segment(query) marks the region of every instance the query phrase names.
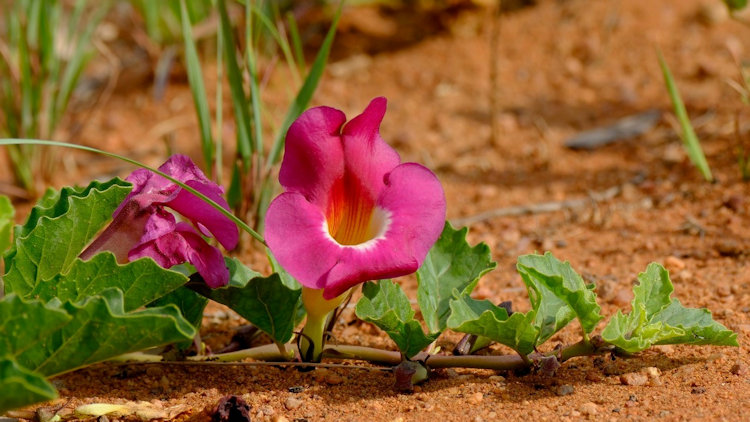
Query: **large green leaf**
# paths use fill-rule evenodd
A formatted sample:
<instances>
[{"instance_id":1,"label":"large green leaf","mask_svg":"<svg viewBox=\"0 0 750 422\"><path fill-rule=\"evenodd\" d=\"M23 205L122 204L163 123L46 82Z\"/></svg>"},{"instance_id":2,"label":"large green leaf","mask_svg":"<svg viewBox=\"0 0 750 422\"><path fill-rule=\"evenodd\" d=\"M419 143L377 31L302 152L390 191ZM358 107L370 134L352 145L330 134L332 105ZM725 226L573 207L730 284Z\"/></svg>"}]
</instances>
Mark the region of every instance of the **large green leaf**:
<instances>
[{"instance_id":1,"label":"large green leaf","mask_svg":"<svg viewBox=\"0 0 750 422\"><path fill-rule=\"evenodd\" d=\"M40 281L28 297L48 301L56 297L62 302L70 301L77 302L87 297L96 295L109 288L116 287L124 292L124 308L127 313L145 305L185 284L189 280L186 276L178 272L165 269L159 266L153 259L147 258L140 259L123 265L118 264L113 254L108 252L104 252L96 255L87 261L75 259L66 273L57 275L49 280Z\"/></svg>"},{"instance_id":2,"label":"large green leaf","mask_svg":"<svg viewBox=\"0 0 750 422\"><path fill-rule=\"evenodd\" d=\"M270 336L276 341L282 343L289 341L292 337L298 309L301 305L301 290L288 288L277 273L264 277L246 267L235 260L227 260L227 262L234 261L230 266L231 279L228 285L222 288L212 289L203 283L189 283L188 287L206 297L229 307Z\"/></svg>"},{"instance_id":3,"label":"large green leaf","mask_svg":"<svg viewBox=\"0 0 750 422\"><path fill-rule=\"evenodd\" d=\"M638 275L639 285L635 286L631 314L625 315L619 311L609 322L601 334L604 340L629 353L639 352L657 344L703 344L737 346L736 334L712 319L711 312L705 309L686 308L676 299L671 298L673 287L666 269L659 264L651 263L645 272Z\"/></svg>"},{"instance_id":4,"label":"large green leaf","mask_svg":"<svg viewBox=\"0 0 750 422\"><path fill-rule=\"evenodd\" d=\"M548 252L544 255L532 254L519 257L517 263L517 269L527 287L533 308L537 310L535 323L540 329L540 335L537 344L541 344L566 325L577 316L585 332L590 333L602 318L600 314L600 307L597 303L595 293L587 287L580 275L576 273L568 262L561 262Z\"/></svg>"},{"instance_id":5,"label":"large green leaf","mask_svg":"<svg viewBox=\"0 0 750 422\"><path fill-rule=\"evenodd\" d=\"M61 273L67 272L82 250L111 217L113 211L132 188L130 184L116 178L104 183L95 181L84 188L63 188L58 195L47 195L43 201L32 209L25 224L16 227L12 246L5 257L7 273L4 277L6 292L14 292L22 296L28 296L40 281L49 280Z\"/></svg>"},{"instance_id":6,"label":"large green leaf","mask_svg":"<svg viewBox=\"0 0 750 422\"><path fill-rule=\"evenodd\" d=\"M0 398L0 415L9 410L25 406L39 402L53 399L57 397L57 393L53 386L42 376L31 371L19 365L13 359L0 357Z\"/></svg>"},{"instance_id":7,"label":"large green leaf","mask_svg":"<svg viewBox=\"0 0 750 422\"><path fill-rule=\"evenodd\" d=\"M422 265L417 272L417 278L419 283L417 297L421 312L430 332L438 333L445 329L450 310L450 302L453 297L453 291L457 290L461 294L469 294L476 285L480 277L496 267L496 263L492 261L489 247L484 242L472 247L466 242L467 227L456 231L447 221L439 239L429 252Z\"/></svg>"},{"instance_id":8,"label":"large green leaf","mask_svg":"<svg viewBox=\"0 0 750 422\"><path fill-rule=\"evenodd\" d=\"M157 299L148 305L148 307L159 307L166 306L170 304L177 306L184 318L194 326L198 330L201 326L204 310L208 303L208 299L192 290L183 286Z\"/></svg>"},{"instance_id":9,"label":"large green leaf","mask_svg":"<svg viewBox=\"0 0 750 422\"><path fill-rule=\"evenodd\" d=\"M414 312L407 297L400 286L389 280L383 280L376 282L367 282L363 287L363 296L357 304L355 312L358 317L377 326L388 334L391 339L395 342L399 349L407 358L411 358L431 343L438 337L439 333L426 335L418 321L414 319Z\"/></svg>"},{"instance_id":10,"label":"large green leaf","mask_svg":"<svg viewBox=\"0 0 750 422\"><path fill-rule=\"evenodd\" d=\"M11 230L14 220L15 210L9 198L4 195L0 195L0 253L4 252L11 244Z\"/></svg>"},{"instance_id":11,"label":"large green leaf","mask_svg":"<svg viewBox=\"0 0 750 422\"><path fill-rule=\"evenodd\" d=\"M3 317L3 333L9 333L0 339L0 355L11 356L21 365L40 374L50 376L66 372L123 354L190 339L195 335L195 331L174 306L155 308L125 314L123 294L120 290L112 288L77 303L61 303L56 298L44 305L38 301L25 302L13 294L0 301L0 313Z\"/></svg>"},{"instance_id":12,"label":"large green leaf","mask_svg":"<svg viewBox=\"0 0 750 422\"><path fill-rule=\"evenodd\" d=\"M459 296L450 301L451 314L447 321L447 327L455 331L486 337L512 348L522 355L527 355L533 351L539 334L539 329L534 323L536 315L534 310L524 313L516 312L509 316L506 309L495 305L487 300L476 300L466 295Z\"/></svg>"}]
</instances>

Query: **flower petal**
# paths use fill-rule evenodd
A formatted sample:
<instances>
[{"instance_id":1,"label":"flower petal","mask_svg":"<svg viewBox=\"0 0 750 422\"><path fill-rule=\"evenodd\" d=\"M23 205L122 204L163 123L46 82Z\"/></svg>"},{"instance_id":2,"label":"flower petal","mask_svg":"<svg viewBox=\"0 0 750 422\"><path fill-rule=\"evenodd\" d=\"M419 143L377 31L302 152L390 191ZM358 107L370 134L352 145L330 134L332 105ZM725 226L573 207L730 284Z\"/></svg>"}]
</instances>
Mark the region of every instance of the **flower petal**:
<instances>
[{"instance_id":1,"label":"flower petal","mask_svg":"<svg viewBox=\"0 0 750 422\"><path fill-rule=\"evenodd\" d=\"M377 198L384 187L383 182L384 176L395 168L400 162L400 158L397 152L382 139L379 133L379 128L385 114L387 101L384 97L379 97L372 100L365 110L345 125L342 134L347 177L354 177L364 188L368 190L371 198Z\"/></svg>"},{"instance_id":2,"label":"flower petal","mask_svg":"<svg viewBox=\"0 0 750 422\"><path fill-rule=\"evenodd\" d=\"M239 236L239 231L235 223L213 207L184 189L180 189L179 193L172 200L165 204L193 222L198 227L204 226L228 251L237 246ZM230 209L228 204L222 195L223 193L220 187L212 182L204 183L197 181L186 181L187 185L195 189L226 209Z\"/></svg>"},{"instance_id":3,"label":"flower petal","mask_svg":"<svg viewBox=\"0 0 750 422\"><path fill-rule=\"evenodd\" d=\"M161 267L168 268L186 262L192 264L210 287L215 288L226 285L229 280L229 272L224 262L223 256L218 249L210 245L187 223L177 223L174 230L139 246L130 251L128 259L133 260L143 257L152 257Z\"/></svg>"},{"instance_id":4,"label":"flower petal","mask_svg":"<svg viewBox=\"0 0 750 422\"><path fill-rule=\"evenodd\" d=\"M307 287L320 289L325 287L325 276L338 260L341 252L341 247L335 243L327 232L324 213L317 206L307 201L302 194L295 192L287 192L281 194L271 202L266 215L266 222L265 239L271 251L282 267L302 284Z\"/></svg>"},{"instance_id":5,"label":"flower petal","mask_svg":"<svg viewBox=\"0 0 750 422\"><path fill-rule=\"evenodd\" d=\"M343 176L344 166L344 158L340 135L341 127L346 120L345 116L341 111L328 107L317 107L305 111L290 127L286 137L284 158L280 169L279 180L286 190L301 193L311 202L323 209L327 206L328 196L331 187L335 181Z\"/></svg>"},{"instance_id":6,"label":"flower petal","mask_svg":"<svg viewBox=\"0 0 750 422\"><path fill-rule=\"evenodd\" d=\"M388 213L388 225L385 234L361 246L345 247L340 255L339 260L326 276L324 298L329 299L337 296L353 286L364 281L402 276L414 272L420 267L432 245L436 242L443 228L446 214L446 202L443 190L436 176L426 168L416 163L405 163L395 168L385 179L386 186L378 200L376 206Z\"/></svg>"}]
</instances>

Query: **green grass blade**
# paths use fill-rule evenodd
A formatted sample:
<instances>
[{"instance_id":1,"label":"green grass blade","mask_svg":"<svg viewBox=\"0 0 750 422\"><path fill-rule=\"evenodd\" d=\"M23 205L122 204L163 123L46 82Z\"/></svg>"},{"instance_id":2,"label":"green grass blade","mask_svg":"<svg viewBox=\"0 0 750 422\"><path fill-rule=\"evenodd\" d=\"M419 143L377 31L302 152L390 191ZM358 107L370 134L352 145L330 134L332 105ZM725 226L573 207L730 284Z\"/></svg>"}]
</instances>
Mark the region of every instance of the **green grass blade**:
<instances>
[{"instance_id":1,"label":"green grass blade","mask_svg":"<svg viewBox=\"0 0 750 422\"><path fill-rule=\"evenodd\" d=\"M294 84L298 86L300 82L300 77L292 51L289 43L285 36L282 34L270 18L259 9L254 6L253 11L256 15L261 23L276 42L280 49L291 72ZM277 6L273 5L272 9L277 10Z\"/></svg>"},{"instance_id":2,"label":"green grass blade","mask_svg":"<svg viewBox=\"0 0 750 422\"><path fill-rule=\"evenodd\" d=\"M297 62L297 66L302 72L306 72L306 66L301 38L299 33L299 29L295 18L293 13L289 12L286 15L289 28L289 32L292 44L294 55Z\"/></svg>"},{"instance_id":3,"label":"green grass blade","mask_svg":"<svg viewBox=\"0 0 750 422\"><path fill-rule=\"evenodd\" d=\"M202 151L206 167L207 174L212 174L214 146L211 131L211 125L208 101L203 79L203 76L198 56L185 0L180 0L182 34L184 42L184 48L188 79L198 119L201 141Z\"/></svg>"},{"instance_id":4,"label":"green grass blade","mask_svg":"<svg viewBox=\"0 0 750 422\"><path fill-rule=\"evenodd\" d=\"M218 181L222 181L223 175L223 42L223 36L221 31L217 31L216 60L217 67L216 88L216 108L215 113L216 133L214 138L215 154L215 162L214 166L216 179Z\"/></svg>"},{"instance_id":5,"label":"green grass blade","mask_svg":"<svg viewBox=\"0 0 750 422\"><path fill-rule=\"evenodd\" d=\"M227 76L229 82L235 118L235 122L237 133L237 150L243 161L243 167L247 168L250 163L250 159L254 148L251 138L251 125L247 100L243 87L241 72L237 61L236 52L236 44L232 30L231 23L229 19L225 0L217 0L220 17L220 21L219 26L222 33L224 44L224 57L226 66Z\"/></svg>"},{"instance_id":6,"label":"green grass blade","mask_svg":"<svg viewBox=\"0 0 750 422\"><path fill-rule=\"evenodd\" d=\"M337 26L342 10L342 6L340 5L317 55L303 84L292 104L288 110L281 126L278 131L266 162L266 172L270 171L271 167L280 160L281 152L284 146L284 139L287 131L292 122L298 117L307 106L316 88L324 70L327 60L335 35Z\"/></svg>"},{"instance_id":7,"label":"green grass blade","mask_svg":"<svg viewBox=\"0 0 750 422\"><path fill-rule=\"evenodd\" d=\"M0 146L19 145L52 146L76 149L95 153L120 160L138 167L146 169L167 179L209 204L214 208L232 221L258 241L265 245L263 237L251 228L243 221L214 201L188 185L159 170L146 165L130 158L114 153L87 146L69 143L53 141L33 139L22 139L4 138L0 140Z\"/></svg>"},{"instance_id":8,"label":"green grass blade","mask_svg":"<svg viewBox=\"0 0 750 422\"><path fill-rule=\"evenodd\" d=\"M263 142L261 100L260 86L259 88L255 48L253 47L254 21L252 14L253 5L246 5L245 11L246 29L245 39L246 43L246 60L247 66L250 76L250 96L252 108L252 114L255 142L255 148L260 158L262 156L264 147ZM259 165L257 171L261 170Z\"/></svg>"},{"instance_id":9,"label":"green grass blade","mask_svg":"<svg viewBox=\"0 0 750 422\"><path fill-rule=\"evenodd\" d=\"M709 166L702 149L699 139L695 133L680 95L670 70L661 52L659 50L658 55L659 62L665 81L666 87L673 105L674 111L681 127L681 137L686 151L691 161L701 173L706 181L712 181L713 177Z\"/></svg>"}]
</instances>

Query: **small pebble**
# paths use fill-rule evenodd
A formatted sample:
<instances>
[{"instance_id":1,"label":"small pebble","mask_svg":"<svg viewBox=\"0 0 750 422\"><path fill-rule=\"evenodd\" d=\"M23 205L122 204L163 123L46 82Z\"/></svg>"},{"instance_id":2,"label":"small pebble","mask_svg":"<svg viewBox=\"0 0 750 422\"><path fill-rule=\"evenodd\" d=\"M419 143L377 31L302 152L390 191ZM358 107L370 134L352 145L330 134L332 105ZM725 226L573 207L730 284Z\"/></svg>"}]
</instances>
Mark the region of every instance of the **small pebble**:
<instances>
[{"instance_id":1,"label":"small pebble","mask_svg":"<svg viewBox=\"0 0 750 422\"><path fill-rule=\"evenodd\" d=\"M706 392L706 390L704 387L696 386L691 389L691 393L694 394L702 394Z\"/></svg>"},{"instance_id":2,"label":"small pebble","mask_svg":"<svg viewBox=\"0 0 750 422\"><path fill-rule=\"evenodd\" d=\"M574 393L574 388L572 385L566 384L562 385L557 388L556 393L559 396L564 396L569 395Z\"/></svg>"},{"instance_id":3,"label":"small pebble","mask_svg":"<svg viewBox=\"0 0 750 422\"><path fill-rule=\"evenodd\" d=\"M684 269L686 265L684 261L674 256L670 256L665 259L664 264L667 270L671 273L677 272Z\"/></svg>"},{"instance_id":4,"label":"small pebble","mask_svg":"<svg viewBox=\"0 0 750 422\"><path fill-rule=\"evenodd\" d=\"M271 421L274 422L289 422L288 418L282 415L276 415L272 417Z\"/></svg>"},{"instance_id":5,"label":"small pebble","mask_svg":"<svg viewBox=\"0 0 750 422\"><path fill-rule=\"evenodd\" d=\"M660 378L661 372L658 368L654 367L647 367L641 371L647 376L649 380L649 384L653 386L659 386L663 384L662 380Z\"/></svg>"},{"instance_id":6,"label":"small pebble","mask_svg":"<svg viewBox=\"0 0 750 422\"><path fill-rule=\"evenodd\" d=\"M595 403L591 402L587 402L582 405L579 409L579 410L582 415L593 416L597 414L598 412L598 407Z\"/></svg>"},{"instance_id":7,"label":"small pebble","mask_svg":"<svg viewBox=\"0 0 750 422\"><path fill-rule=\"evenodd\" d=\"M288 397L285 401L284 405L288 410L292 410L300 407L303 403L303 401L297 398L293 397Z\"/></svg>"},{"instance_id":8,"label":"small pebble","mask_svg":"<svg viewBox=\"0 0 750 422\"><path fill-rule=\"evenodd\" d=\"M748 373L748 366L743 363L739 361L738 361L731 367L730 372L735 375L742 376L747 375Z\"/></svg>"},{"instance_id":9,"label":"small pebble","mask_svg":"<svg viewBox=\"0 0 750 422\"><path fill-rule=\"evenodd\" d=\"M343 383L344 379L340 375L334 374L329 374L324 379L327 384L332 385L337 385Z\"/></svg>"},{"instance_id":10,"label":"small pebble","mask_svg":"<svg viewBox=\"0 0 750 422\"><path fill-rule=\"evenodd\" d=\"M304 387L302 386L294 386L288 388L288 391L292 393L300 393L304 391Z\"/></svg>"},{"instance_id":11,"label":"small pebble","mask_svg":"<svg viewBox=\"0 0 750 422\"><path fill-rule=\"evenodd\" d=\"M469 397L468 402L473 405L477 405L481 403L483 401L484 397L482 393L481 392L477 392L475 393L474 393Z\"/></svg>"},{"instance_id":12,"label":"small pebble","mask_svg":"<svg viewBox=\"0 0 750 422\"><path fill-rule=\"evenodd\" d=\"M644 385L649 381L646 375L638 373L628 373L620 376L620 380L623 385L638 386L642 386Z\"/></svg>"}]
</instances>

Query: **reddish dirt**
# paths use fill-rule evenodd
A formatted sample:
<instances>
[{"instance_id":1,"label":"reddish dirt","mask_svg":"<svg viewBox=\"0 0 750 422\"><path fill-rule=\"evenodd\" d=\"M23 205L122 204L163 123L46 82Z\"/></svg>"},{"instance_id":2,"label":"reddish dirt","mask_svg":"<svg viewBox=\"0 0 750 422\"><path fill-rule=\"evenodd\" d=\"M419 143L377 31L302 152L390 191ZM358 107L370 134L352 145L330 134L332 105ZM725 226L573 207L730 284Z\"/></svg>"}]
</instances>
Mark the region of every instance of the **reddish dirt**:
<instances>
[{"instance_id":1,"label":"reddish dirt","mask_svg":"<svg viewBox=\"0 0 750 422\"><path fill-rule=\"evenodd\" d=\"M239 394L252 406L253 420L406 420L570 420L582 418L609 420L744 420L750 401L750 275L747 248L750 237L750 185L742 181L736 162L735 119L739 116L742 136L748 137L748 110L726 80L740 80L733 54L750 59L750 29L724 16L719 0L549 1L502 16L500 23L497 132L491 138L489 33L492 14L481 9L456 12L445 18L442 32L400 44L398 48L352 48L351 39L398 37L393 16L370 9L353 9L344 14L339 47L313 102L338 107L353 117L375 96L388 96L389 106L381 135L409 161L422 162L437 172L447 192L449 218L458 221L489 210L581 198L616 187L615 197L568 210L484 219L471 225L470 240L489 243L499 266L479 283L476 295L494 300L512 300L519 310L528 307L525 289L513 266L518 255L548 249L597 284L604 316L628 306L635 277L651 261L663 262L672 272L676 295L686 306L710 308L717 320L738 333L740 348L661 346L627 359L579 358L566 362L553 379L480 370L442 370L412 395L396 394L390 374L342 369L308 372L270 367L127 366L99 365L54 379L66 407L95 402L149 401L163 407L187 405L182 419L206 420L206 413L223 395ZM172 81L162 103L153 103L146 88L119 90L94 113L76 140L89 145L102 145L158 166L168 152L158 135L171 132L172 150L200 157L190 92L184 82ZM568 150L563 141L578 133L654 107L669 114L670 105L657 62L656 48L661 49L676 78L718 182L706 183L691 165L667 119L642 136L587 152ZM350 311L335 328L337 342L394 348L389 339L370 325L354 322ZM218 349L241 320L215 305L206 314L202 333L209 345ZM85 156L72 162L66 180L79 183L126 172L107 160ZM621 378L657 367L658 377L641 386L625 385ZM282 79L269 84L269 102L281 104L285 93ZM548 347L579 340L574 326L550 340ZM439 344L449 351L460 336L447 333ZM412 298L415 294L415 281L408 277L401 280ZM248 264L261 266L257 257L247 252ZM492 353L509 353L508 349L493 347ZM227 139L232 139L232 126L226 125ZM288 390L301 385L299 394Z\"/></svg>"}]
</instances>

